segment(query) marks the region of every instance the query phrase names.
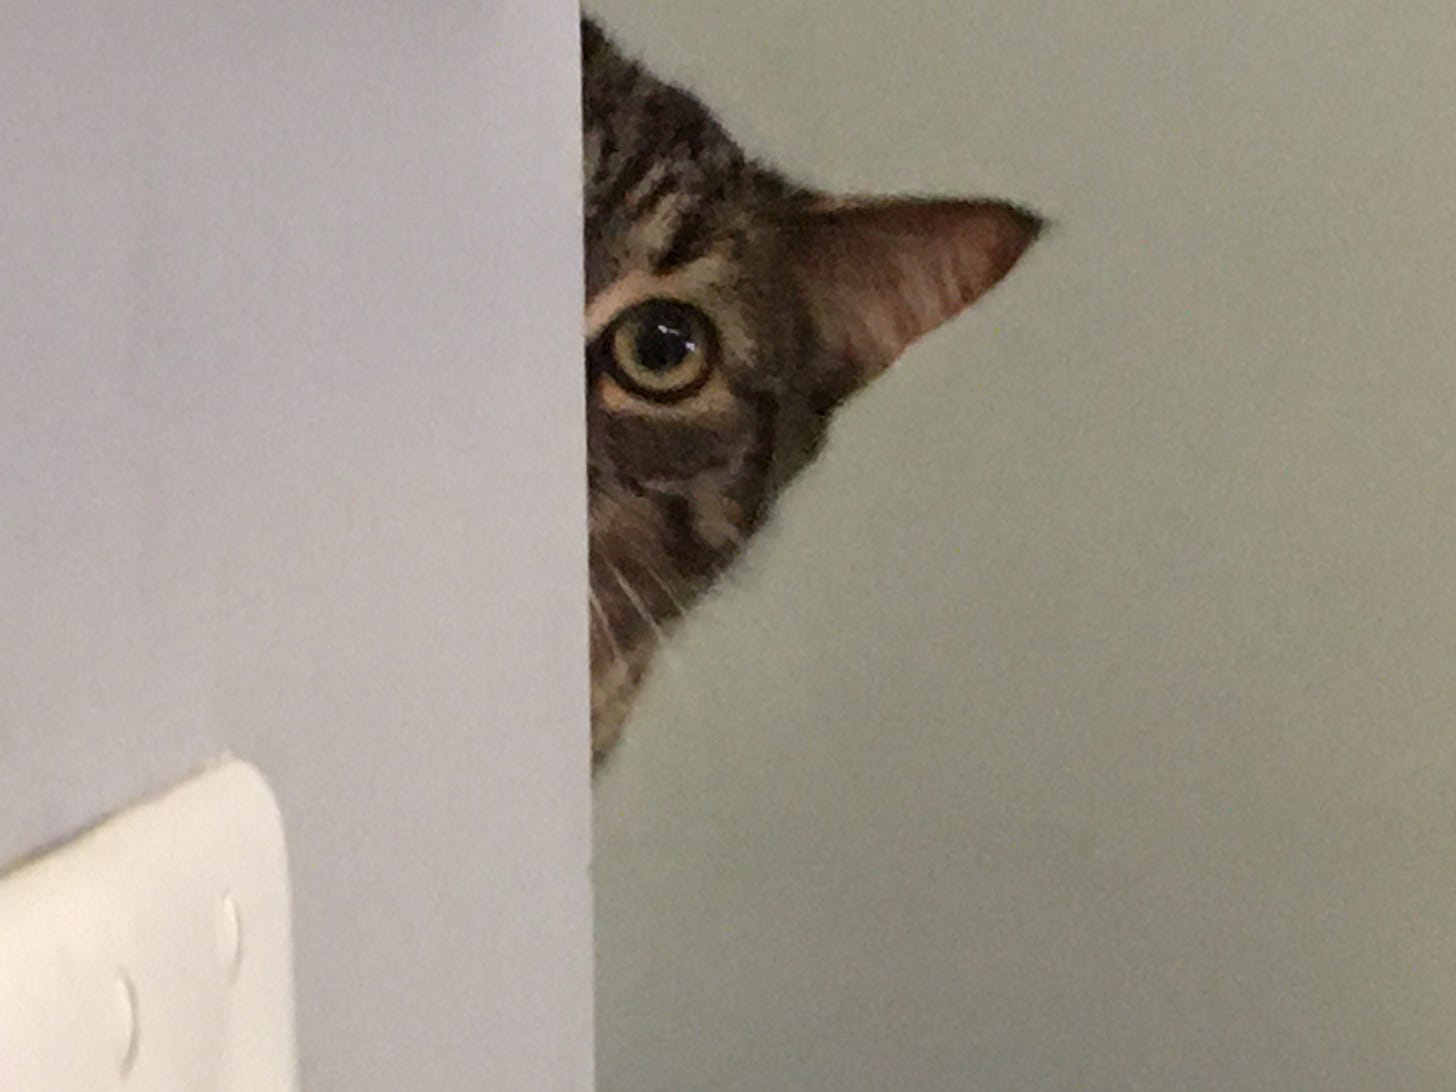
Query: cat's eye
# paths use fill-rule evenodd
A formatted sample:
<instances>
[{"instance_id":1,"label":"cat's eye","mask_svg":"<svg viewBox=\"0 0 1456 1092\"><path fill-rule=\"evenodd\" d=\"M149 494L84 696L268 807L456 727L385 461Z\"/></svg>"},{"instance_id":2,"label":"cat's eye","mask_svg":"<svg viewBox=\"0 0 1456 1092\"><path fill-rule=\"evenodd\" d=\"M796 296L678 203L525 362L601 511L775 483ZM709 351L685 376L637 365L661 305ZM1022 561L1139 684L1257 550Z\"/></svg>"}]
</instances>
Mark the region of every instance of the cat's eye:
<instances>
[{"instance_id":1,"label":"cat's eye","mask_svg":"<svg viewBox=\"0 0 1456 1092\"><path fill-rule=\"evenodd\" d=\"M655 401L672 402L685 398L700 388L711 372L717 352L716 332L707 317L694 306L671 300L653 300L634 307L623 314L609 327L601 341L607 365L618 382L630 392Z\"/></svg>"}]
</instances>

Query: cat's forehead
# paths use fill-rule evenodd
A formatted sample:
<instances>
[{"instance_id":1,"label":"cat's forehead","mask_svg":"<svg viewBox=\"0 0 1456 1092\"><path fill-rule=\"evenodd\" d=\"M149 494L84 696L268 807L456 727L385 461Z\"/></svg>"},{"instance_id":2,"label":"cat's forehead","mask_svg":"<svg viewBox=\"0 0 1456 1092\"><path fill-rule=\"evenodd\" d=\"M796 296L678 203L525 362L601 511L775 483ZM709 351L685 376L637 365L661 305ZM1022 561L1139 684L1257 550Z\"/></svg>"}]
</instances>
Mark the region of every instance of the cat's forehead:
<instances>
[{"instance_id":1,"label":"cat's forehead","mask_svg":"<svg viewBox=\"0 0 1456 1092\"><path fill-rule=\"evenodd\" d=\"M776 195L777 180L747 158L709 111L690 93L660 81L621 54L589 26L584 25L584 146L586 286L589 301L613 290L618 295L656 280L670 283L685 276L697 287L735 275L735 266L752 259L755 237L764 235L764 214Z\"/></svg>"},{"instance_id":2,"label":"cat's forehead","mask_svg":"<svg viewBox=\"0 0 1456 1092\"><path fill-rule=\"evenodd\" d=\"M710 257L732 258L734 220L744 220L708 187L686 182L691 173L665 159L650 162L623 192L604 194L609 203L589 208L586 234L586 290L589 299L624 278L669 280ZM747 229L746 222L738 225L739 230Z\"/></svg>"}]
</instances>

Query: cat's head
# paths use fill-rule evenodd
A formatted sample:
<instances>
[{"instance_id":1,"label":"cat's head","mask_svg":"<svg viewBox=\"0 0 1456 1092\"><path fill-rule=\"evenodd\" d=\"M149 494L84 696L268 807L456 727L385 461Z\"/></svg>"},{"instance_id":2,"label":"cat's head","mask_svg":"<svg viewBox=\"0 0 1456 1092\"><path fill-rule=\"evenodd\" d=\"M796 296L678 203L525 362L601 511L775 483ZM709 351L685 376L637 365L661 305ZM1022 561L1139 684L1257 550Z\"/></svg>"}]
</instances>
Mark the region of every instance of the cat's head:
<instances>
[{"instance_id":1,"label":"cat's head","mask_svg":"<svg viewBox=\"0 0 1456 1092\"><path fill-rule=\"evenodd\" d=\"M834 409L888 368L911 342L962 311L1006 273L1039 233L1038 217L1000 201L836 198L797 186L744 154L700 102L625 59L590 21L583 21L586 323L592 617L593 747L601 755L613 744L664 629L693 604L735 558L783 488L819 449Z\"/></svg>"}]
</instances>

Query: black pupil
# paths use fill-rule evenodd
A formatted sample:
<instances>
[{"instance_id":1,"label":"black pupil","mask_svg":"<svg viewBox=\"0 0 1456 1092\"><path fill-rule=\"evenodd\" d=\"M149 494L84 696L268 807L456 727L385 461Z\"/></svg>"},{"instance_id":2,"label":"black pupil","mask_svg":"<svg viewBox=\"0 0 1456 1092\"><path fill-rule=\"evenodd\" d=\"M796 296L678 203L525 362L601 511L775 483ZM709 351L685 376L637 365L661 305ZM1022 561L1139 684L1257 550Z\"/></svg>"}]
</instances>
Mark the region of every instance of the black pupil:
<instances>
[{"instance_id":1,"label":"black pupil","mask_svg":"<svg viewBox=\"0 0 1456 1092\"><path fill-rule=\"evenodd\" d=\"M663 375L675 369L696 350L697 346L689 324L675 315L654 315L644 321L638 333L635 346L637 363L641 368L656 375Z\"/></svg>"}]
</instances>

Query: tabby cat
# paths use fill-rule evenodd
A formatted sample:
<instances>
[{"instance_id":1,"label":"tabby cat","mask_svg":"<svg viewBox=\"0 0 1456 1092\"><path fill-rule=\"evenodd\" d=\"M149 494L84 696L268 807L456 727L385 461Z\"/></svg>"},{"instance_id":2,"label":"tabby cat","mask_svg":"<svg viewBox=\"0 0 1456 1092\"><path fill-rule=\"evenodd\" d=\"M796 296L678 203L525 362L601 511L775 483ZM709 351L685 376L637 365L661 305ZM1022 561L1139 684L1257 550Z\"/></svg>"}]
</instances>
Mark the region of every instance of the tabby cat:
<instances>
[{"instance_id":1,"label":"tabby cat","mask_svg":"<svg viewBox=\"0 0 1456 1092\"><path fill-rule=\"evenodd\" d=\"M819 450L834 409L889 367L910 343L960 312L1005 275L1038 234L1042 222L1026 210L991 200L839 198L804 188L744 153L697 98L660 81L622 54L591 19L582 20L585 181L586 302L593 752L599 759L614 745L664 631L710 589L763 522L774 499Z\"/></svg>"}]
</instances>

